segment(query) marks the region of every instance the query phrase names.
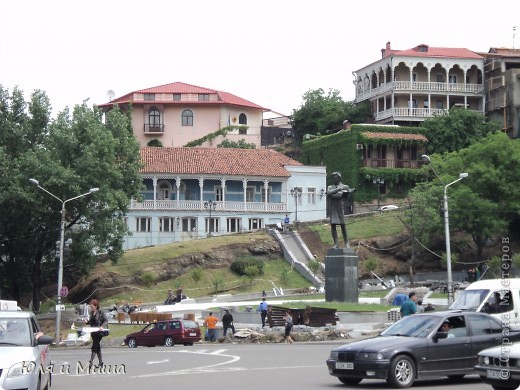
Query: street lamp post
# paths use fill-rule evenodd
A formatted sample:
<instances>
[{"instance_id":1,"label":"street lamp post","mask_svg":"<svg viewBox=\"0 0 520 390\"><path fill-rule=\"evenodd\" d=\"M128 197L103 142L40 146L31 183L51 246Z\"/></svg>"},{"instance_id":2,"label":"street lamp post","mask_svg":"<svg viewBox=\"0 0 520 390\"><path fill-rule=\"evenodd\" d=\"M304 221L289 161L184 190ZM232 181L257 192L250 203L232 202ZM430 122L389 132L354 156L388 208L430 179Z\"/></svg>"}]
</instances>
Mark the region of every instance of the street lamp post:
<instances>
[{"instance_id":1,"label":"street lamp post","mask_svg":"<svg viewBox=\"0 0 520 390\"><path fill-rule=\"evenodd\" d=\"M71 201L90 194L99 191L99 188L91 188L88 192L66 200L63 200L41 186L39 184L38 180L32 178L28 180L40 189L59 201L62 205L61 210L60 235L59 254L58 281L57 292L56 315L56 344L60 343L60 333L61 311L61 301L63 278L63 262L64 246L65 220L65 207L67 202Z\"/></svg>"},{"instance_id":2,"label":"street lamp post","mask_svg":"<svg viewBox=\"0 0 520 390\"><path fill-rule=\"evenodd\" d=\"M295 199L295 218L294 223L298 222L298 199L301 195L303 191L302 187L293 187L290 191L291 197L292 195Z\"/></svg>"},{"instance_id":3,"label":"street lamp post","mask_svg":"<svg viewBox=\"0 0 520 390\"><path fill-rule=\"evenodd\" d=\"M208 236L211 236L212 226L212 210L215 210L217 206L217 202L212 200L211 200L204 202L204 205L205 209L209 210L208 230Z\"/></svg>"},{"instance_id":4,"label":"street lamp post","mask_svg":"<svg viewBox=\"0 0 520 390\"><path fill-rule=\"evenodd\" d=\"M448 198L447 191L448 187L467 177L468 177L468 173L460 173L459 178L450 183L446 184L444 182L437 173L431 164L431 158L427 155L422 155L422 159L428 162L431 168L434 173L444 186L444 192L443 196L444 204L443 208L444 214L445 236L446 255L447 267L447 275L448 305L450 307L454 300L452 275L451 252L449 222L448 202Z\"/></svg>"},{"instance_id":5,"label":"street lamp post","mask_svg":"<svg viewBox=\"0 0 520 390\"><path fill-rule=\"evenodd\" d=\"M385 183L384 178L379 177L373 178L373 183L378 185L378 192L377 207L378 211L380 209L381 193L381 185L383 185Z\"/></svg>"}]
</instances>

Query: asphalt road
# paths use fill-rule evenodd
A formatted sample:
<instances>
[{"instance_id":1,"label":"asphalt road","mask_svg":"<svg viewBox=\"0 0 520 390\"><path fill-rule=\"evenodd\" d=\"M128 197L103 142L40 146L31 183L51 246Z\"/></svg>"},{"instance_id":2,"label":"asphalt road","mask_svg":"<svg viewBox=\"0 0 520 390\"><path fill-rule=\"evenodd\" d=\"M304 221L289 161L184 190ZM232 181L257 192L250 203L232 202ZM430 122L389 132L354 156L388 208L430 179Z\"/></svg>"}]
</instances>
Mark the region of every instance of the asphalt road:
<instances>
[{"instance_id":1,"label":"asphalt road","mask_svg":"<svg viewBox=\"0 0 520 390\"><path fill-rule=\"evenodd\" d=\"M191 347L177 346L171 348L163 347L129 349L125 348L104 348L103 353L105 363L109 372L88 373L82 369L90 357L90 349L66 349L52 350L53 372L53 381L52 390L71 390L88 388L101 389L142 390L152 390L172 386L177 389L210 389L224 390L245 389L249 390L306 389L340 389L346 387L328 373L325 361L331 349L340 343L321 343L267 344L199 344ZM427 389L441 389L450 388L479 390L484 389L488 390L492 388L480 382L478 376L470 376L455 384L450 382L445 378L416 382L414 388ZM388 389L384 381L372 380L364 380L354 389Z\"/></svg>"}]
</instances>

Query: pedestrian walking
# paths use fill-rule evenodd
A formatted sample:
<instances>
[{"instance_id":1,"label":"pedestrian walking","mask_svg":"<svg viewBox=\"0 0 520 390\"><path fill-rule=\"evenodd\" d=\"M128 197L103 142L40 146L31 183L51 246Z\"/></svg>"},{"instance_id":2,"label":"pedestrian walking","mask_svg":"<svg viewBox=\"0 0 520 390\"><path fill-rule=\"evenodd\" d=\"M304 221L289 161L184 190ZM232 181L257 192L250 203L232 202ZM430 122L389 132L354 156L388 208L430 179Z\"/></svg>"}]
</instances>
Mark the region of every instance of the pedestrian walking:
<instances>
[{"instance_id":1,"label":"pedestrian walking","mask_svg":"<svg viewBox=\"0 0 520 390\"><path fill-rule=\"evenodd\" d=\"M268 305L265 298L262 298L262 300L259 305L257 311L260 312L261 316L262 329L263 328L265 327L266 318L267 318Z\"/></svg>"},{"instance_id":2,"label":"pedestrian walking","mask_svg":"<svg viewBox=\"0 0 520 390\"><path fill-rule=\"evenodd\" d=\"M285 334L286 343L291 344L293 343L293 340L290 335L293 325L293 320L291 312L287 310L284 317L285 323Z\"/></svg>"},{"instance_id":3,"label":"pedestrian walking","mask_svg":"<svg viewBox=\"0 0 520 390\"><path fill-rule=\"evenodd\" d=\"M213 342L216 341L216 327L218 320L218 318L214 316L212 312L209 312L209 314L205 319L204 321L208 331L208 337L209 341Z\"/></svg>"},{"instance_id":4,"label":"pedestrian walking","mask_svg":"<svg viewBox=\"0 0 520 390\"><path fill-rule=\"evenodd\" d=\"M98 328L98 331L92 332L91 335L92 341L91 352L91 356L89 362L89 367L92 367L94 359L97 354L98 362L98 366L102 367L104 364L102 357L101 348L101 340L103 336L103 332L108 324L108 320L106 316L100 308L99 301L95 299L90 301L90 313L89 318L84 322L91 327Z\"/></svg>"},{"instance_id":5,"label":"pedestrian walking","mask_svg":"<svg viewBox=\"0 0 520 390\"><path fill-rule=\"evenodd\" d=\"M174 298L172 289L168 289L167 297L165 301L165 305L170 305L174 303Z\"/></svg>"},{"instance_id":6,"label":"pedestrian walking","mask_svg":"<svg viewBox=\"0 0 520 390\"><path fill-rule=\"evenodd\" d=\"M235 328L233 322L233 317L230 313L228 309L225 309L225 313L222 318L223 330L223 332L224 338L227 334L227 329L231 329L233 336L235 333Z\"/></svg>"},{"instance_id":7,"label":"pedestrian walking","mask_svg":"<svg viewBox=\"0 0 520 390\"><path fill-rule=\"evenodd\" d=\"M402 304L400 310L402 318L403 317L413 314L417 313L417 308L416 303L417 297L416 293L412 291L413 292L410 292L408 296L408 300L407 300Z\"/></svg>"}]
</instances>

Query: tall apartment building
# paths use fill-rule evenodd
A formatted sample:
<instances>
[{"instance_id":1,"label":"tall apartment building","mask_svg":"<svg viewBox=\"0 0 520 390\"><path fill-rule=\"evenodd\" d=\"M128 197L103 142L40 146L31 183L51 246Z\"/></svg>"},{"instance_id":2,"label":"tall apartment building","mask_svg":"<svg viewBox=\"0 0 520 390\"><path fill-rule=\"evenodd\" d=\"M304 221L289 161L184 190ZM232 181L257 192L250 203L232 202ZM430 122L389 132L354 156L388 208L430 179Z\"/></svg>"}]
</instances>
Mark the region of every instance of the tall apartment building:
<instances>
[{"instance_id":1,"label":"tall apartment building","mask_svg":"<svg viewBox=\"0 0 520 390\"><path fill-rule=\"evenodd\" d=\"M356 93L355 98L356 103L368 100L372 103L373 121L378 124L388 124L416 126L428 118L445 112L454 107L463 107L481 113L485 113L484 70L484 57L466 48L447 48L431 47L423 43L408 50L392 50L389 41L382 51L382 58L354 72Z\"/></svg>"},{"instance_id":2,"label":"tall apartment building","mask_svg":"<svg viewBox=\"0 0 520 390\"><path fill-rule=\"evenodd\" d=\"M489 119L499 121L502 125L503 130L512 138L518 138L520 125L520 49L498 48L490 48L489 53L480 53L484 58L485 69L486 115Z\"/></svg>"}]
</instances>

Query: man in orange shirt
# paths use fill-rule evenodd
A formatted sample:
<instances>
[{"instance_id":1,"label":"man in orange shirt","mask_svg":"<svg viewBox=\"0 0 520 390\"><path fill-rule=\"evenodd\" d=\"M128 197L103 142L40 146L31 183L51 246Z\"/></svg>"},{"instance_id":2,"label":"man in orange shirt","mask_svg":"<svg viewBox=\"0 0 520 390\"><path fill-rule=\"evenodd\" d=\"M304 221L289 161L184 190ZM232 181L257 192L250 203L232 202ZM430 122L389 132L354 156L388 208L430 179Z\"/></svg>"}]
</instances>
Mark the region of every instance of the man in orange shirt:
<instances>
[{"instance_id":1,"label":"man in orange shirt","mask_svg":"<svg viewBox=\"0 0 520 390\"><path fill-rule=\"evenodd\" d=\"M213 342L216 341L216 326L218 321L219 321L217 317L213 316L213 312L209 312L209 315L205 318L204 322L207 327L208 331L208 335L209 341Z\"/></svg>"}]
</instances>

